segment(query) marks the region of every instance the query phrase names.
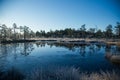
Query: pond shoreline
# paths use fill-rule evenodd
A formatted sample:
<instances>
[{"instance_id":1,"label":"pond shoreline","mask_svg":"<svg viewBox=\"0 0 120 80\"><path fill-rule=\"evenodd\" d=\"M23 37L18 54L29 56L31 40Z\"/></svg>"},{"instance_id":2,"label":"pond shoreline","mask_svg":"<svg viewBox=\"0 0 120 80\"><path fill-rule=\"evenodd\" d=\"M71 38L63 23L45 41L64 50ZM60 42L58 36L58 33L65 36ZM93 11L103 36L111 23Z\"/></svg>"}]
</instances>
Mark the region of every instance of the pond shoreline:
<instances>
[{"instance_id":1,"label":"pond shoreline","mask_svg":"<svg viewBox=\"0 0 120 80\"><path fill-rule=\"evenodd\" d=\"M1 43L5 44L14 43L18 43L31 42L35 42L37 40L8 40L6 41L1 41Z\"/></svg>"},{"instance_id":2,"label":"pond shoreline","mask_svg":"<svg viewBox=\"0 0 120 80\"><path fill-rule=\"evenodd\" d=\"M5 44L9 43L7 44L12 43L18 43L31 42L44 41L42 42L46 41L55 42L70 43L81 44L96 43L103 43L109 45L118 45L119 47L120 43L120 39L97 39L91 38L93 39L85 38L86 39L80 38L33 38L24 40L23 39L21 40L10 40L0 41L0 43L5 43Z\"/></svg>"}]
</instances>

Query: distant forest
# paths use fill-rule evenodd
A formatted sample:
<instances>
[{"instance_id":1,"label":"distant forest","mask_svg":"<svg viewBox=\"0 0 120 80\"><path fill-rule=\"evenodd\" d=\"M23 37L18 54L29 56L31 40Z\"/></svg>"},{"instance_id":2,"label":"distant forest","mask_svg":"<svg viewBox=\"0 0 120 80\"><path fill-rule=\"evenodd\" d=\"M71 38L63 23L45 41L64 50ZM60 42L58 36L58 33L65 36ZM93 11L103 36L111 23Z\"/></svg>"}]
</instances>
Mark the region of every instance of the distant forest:
<instances>
[{"instance_id":1,"label":"distant forest","mask_svg":"<svg viewBox=\"0 0 120 80\"><path fill-rule=\"evenodd\" d=\"M120 37L120 23L118 22L117 21L116 26L112 26L110 23L108 26L107 25L104 31L100 30L102 29L91 28L87 29L85 24L81 25L82 26L78 29L75 29L69 28L58 30L53 31L51 30L47 32L44 31L46 30L39 30L35 32L30 29L29 27L25 26L17 26L15 22L12 27L13 28L8 27L4 24L1 24L0 27L0 40L19 40L23 39L26 40L24 39L39 38L108 38L106 39L114 38L119 39Z\"/></svg>"}]
</instances>

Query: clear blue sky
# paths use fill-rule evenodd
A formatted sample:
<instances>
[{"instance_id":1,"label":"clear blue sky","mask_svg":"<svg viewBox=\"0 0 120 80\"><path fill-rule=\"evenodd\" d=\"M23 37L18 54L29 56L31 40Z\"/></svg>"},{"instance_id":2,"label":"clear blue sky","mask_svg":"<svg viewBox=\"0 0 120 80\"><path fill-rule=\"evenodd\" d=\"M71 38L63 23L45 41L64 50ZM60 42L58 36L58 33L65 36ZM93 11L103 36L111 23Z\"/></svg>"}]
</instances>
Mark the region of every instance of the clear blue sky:
<instances>
[{"instance_id":1,"label":"clear blue sky","mask_svg":"<svg viewBox=\"0 0 120 80\"><path fill-rule=\"evenodd\" d=\"M56 29L73 28L78 29L80 28L82 24L86 24L87 29L91 27L95 28L95 25L97 25L97 27L103 30L108 24L112 24L113 26L117 23L115 22L120 22L120 7L119 0L0 0L0 24L5 24L9 27L10 25L11 27L13 23L17 23L19 27L20 25L24 26L25 25L30 27L31 29L35 31L38 30L44 30L49 31L50 29L54 30Z\"/></svg>"}]
</instances>

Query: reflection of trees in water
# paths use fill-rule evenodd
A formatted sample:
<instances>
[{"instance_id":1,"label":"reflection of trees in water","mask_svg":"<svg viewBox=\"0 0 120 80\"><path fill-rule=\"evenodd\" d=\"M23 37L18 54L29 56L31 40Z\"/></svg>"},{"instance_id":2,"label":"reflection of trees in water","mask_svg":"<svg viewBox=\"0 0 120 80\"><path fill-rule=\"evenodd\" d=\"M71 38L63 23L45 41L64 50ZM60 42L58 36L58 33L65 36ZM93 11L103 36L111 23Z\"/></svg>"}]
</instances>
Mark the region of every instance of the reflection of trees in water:
<instances>
[{"instance_id":1,"label":"reflection of trees in water","mask_svg":"<svg viewBox=\"0 0 120 80\"><path fill-rule=\"evenodd\" d=\"M7 58L10 54L11 52L12 54L12 46L11 48L10 44L5 45L7 44L0 44L0 69L4 68L4 66L5 66L7 62Z\"/></svg>"},{"instance_id":2,"label":"reflection of trees in water","mask_svg":"<svg viewBox=\"0 0 120 80\"><path fill-rule=\"evenodd\" d=\"M6 65L7 67L9 60L8 62L9 59L8 58L13 56L15 60L16 58L17 60L18 55L22 52L22 55L26 55L25 56L29 55L34 48L33 49L33 44L31 43L18 43L14 44L0 44L0 80L23 80L23 73L22 75L19 71L15 69L11 69L5 72L3 72L4 70L5 67L6 69Z\"/></svg>"},{"instance_id":3,"label":"reflection of trees in water","mask_svg":"<svg viewBox=\"0 0 120 80\"><path fill-rule=\"evenodd\" d=\"M116 54L117 50L117 47L115 46L111 46L110 53L115 54Z\"/></svg>"},{"instance_id":4,"label":"reflection of trees in water","mask_svg":"<svg viewBox=\"0 0 120 80\"><path fill-rule=\"evenodd\" d=\"M0 52L2 55L3 56L4 56L12 52L12 48L11 44L1 44L0 47Z\"/></svg>"},{"instance_id":5,"label":"reflection of trees in water","mask_svg":"<svg viewBox=\"0 0 120 80\"><path fill-rule=\"evenodd\" d=\"M91 56L95 51L95 47L92 43L89 47L89 52Z\"/></svg>"},{"instance_id":6,"label":"reflection of trees in water","mask_svg":"<svg viewBox=\"0 0 120 80\"><path fill-rule=\"evenodd\" d=\"M85 57L86 52L85 48L86 50L86 46L80 46L80 52L79 52L81 56Z\"/></svg>"},{"instance_id":7,"label":"reflection of trees in water","mask_svg":"<svg viewBox=\"0 0 120 80\"><path fill-rule=\"evenodd\" d=\"M33 50L34 48L32 43L16 43L14 44L1 44L0 47L0 57L3 56L7 56L11 54L12 52L14 55L15 60L16 59L18 54L21 53L21 54L26 56L30 54Z\"/></svg>"},{"instance_id":8,"label":"reflection of trees in water","mask_svg":"<svg viewBox=\"0 0 120 80\"><path fill-rule=\"evenodd\" d=\"M115 47L118 49L116 50L120 52L120 46Z\"/></svg>"},{"instance_id":9,"label":"reflection of trees in water","mask_svg":"<svg viewBox=\"0 0 120 80\"><path fill-rule=\"evenodd\" d=\"M105 50L106 52L110 53L111 51L111 45L106 45Z\"/></svg>"},{"instance_id":10,"label":"reflection of trees in water","mask_svg":"<svg viewBox=\"0 0 120 80\"><path fill-rule=\"evenodd\" d=\"M100 51L103 46L104 45L101 45L97 44L96 46L96 50L99 51Z\"/></svg>"},{"instance_id":11,"label":"reflection of trees in water","mask_svg":"<svg viewBox=\"0 0 120 80\"><path fill-rule=\"evenodd\" d=\"M74 44L64 43L53 43L52 45L56 46L57 47L63 47L68 49L72 51L75 51L75 47L76 47L78 46Z\"/></svg>"},{"instance_id":12,"label":"reflection of trees in water","mask_svg":"<svg viewBox=\"0 0 120 80\"><path fill-rule=\"evenodd\" d=\"M95 45L91 44L92 45L83 45L79 47L79 52L81 56L85 57L87 55L92 55L97 52L96 51Z\"/></svg>"},{"instance_id":13,"label":"reflection of trees in water","mask_svg":"<svg viewBox=\"0 0 120 80\"><path fill-rule=\"evenodd\" d=\"M98 53L101 49L103 46L99 44L91 44L89 47L89 51L90 55L96 53Z\"/></svg>"},{"instance_id":14,"label":"reflection of trees in water","mask_svg":"<svg viewBox=\"0 0 120 80\"><path fill-rule=\"evenodd\" d=\"M10 45L9 47L6 43L5 47L1 47L4 48L1 50L5 51L1 53L6 54L11 53L9 54L13 53L14 55L15 60L20 52L21 54L26 56L30 54L33 50L34 48L32 43L16 43L14 44L8 44ZM7 46L6 47L6 45L7 45Z\"/></svg>"},{"instance_id":15,"label":"reflection of trees in water","mask_svg":"<svg viewBox=\"0 0 120 80\"><path fill-rule=\"evenodd\" d=\"M47 43L43 42L37 42L36 45L38 47L45 47L45 44Z\"/></svg>"},{"instance_id":16,"label":"reflection of trees in water","mask_svg":"<svg viewBox=\"0 0 120 80\"><path fill-rule=\"evenodd\" d=\"M36 45L38 47L45 47L46 44L50 46L51 49L53 47L51 46L59 47L63 47L73 51L75 51L75 45L73 44L62 43L58 43L48 42L37 42Z\"/></svg>"},{"instance_id":17,"label":"reflection of trees in water","mask_svg":"<svg viewBox=\"0 0 120 80\"><path fill-rule=\"evenodd\" d=\"M120 55L120 47L119 47L115 45L106 45L105 49L106 53L116 54L115 55L117 54L118 55Z\"/></svg>"},{"instance_id":18,"label":"reflection of trees in water","mask_svg":"<svg viewBox=\"0 0 120 80\"><path fill-rule=\"evenodd\" d=\"M62 42L64 43L60 42L62 43L54 42L38 42L36 43L37 47L45 47L46 44L50 46L51 48L53 46L58 47L62 47L67 48L67 49L75 52L76 50L80 55L85 57L86 54L92 55L94 53L98 53L96 52L100 51L103 46L100 44L95 44L97 45L93 44L88 45L82 44L78 44L74 43L76 44L72 43L66 43Z\"/></svg>"},{"instance_id":19,"label":"reflection of trees in water","mask_svg":"<svg viewBox=\"0 0 120 80\"><path fill-rule=\"evenodd\" d=\"M119 54L120 52L120 48L118 46L114 45L106 45L105 51L108 53L115 54Z\"/></svg>"},{"instance_id":20,"label":"reflection of trees in water","mask_svg":"<svg viewBox=\"0 0 120 80\"><path fill-rule=\"evenodd\" d=\"M26 56L30 54L34 48L32 43L17 43L13 44L0 44L0 69L3 69L7 63L9 61L7 61L9 57L12 57L13 55L14 59L17 59L18 56L21 52L21 54Z\"/></svg>"},{"instance_id":21,"label":"reflection of trees in water","mask_svg":"<svg viewBox=\"0 0 120 80\"><path fill-rule=\"evenodd\" d=\"M13 47L12 51L13 49L14 59L17 59L17 55L19 52L19 50L20 44L18 43L14 44L11 44L12 48Z\"/></svg>"},{"instance_id":22,"label":"reflection of trees in water","mask_svg":"<svg viewBox=\"0 0 120 80\"><path fill-rule=\"evenodd\" d=\"M32 43L22 43L24 44L20 47L22 48L20 52L22 55L26 56L30 54L34 49L34 47Z\"/></svg>"},{"instance_id":23,"label":"reflection of trees in water","mask_svg":"<svg viewBox=\"0 0 120 80\"><path fill-rule=\"evenodd\" d=\"M88 55L92 55L96 53L97 53L103 49L105 49L106 52L109 52L112 53L110 52L114 53L118 53L118 50L120 54L120 47L113 47L110 45L96 44L84 45L86 44L81 44L77 43L79 44L75 43L76 44L72 43L60 42L61 43L55 42L37 42L36 45L38 47L45 47L46 44L50 46L51 48L52 46L59 47L63 47L71 51L75 51L73 52L77 51L81 56L84 56L88 54Z\"/></svg>"},{"instance_id":24,"label":"reflection of trees in water","mask_svg":"<svg viewBox=\"0 0 120 80\"><path fill-rule=\"evenodd\" d=\"M120 46L116 46L114 50L115 54L120 55Z\"/></svg>"}]
</instances>

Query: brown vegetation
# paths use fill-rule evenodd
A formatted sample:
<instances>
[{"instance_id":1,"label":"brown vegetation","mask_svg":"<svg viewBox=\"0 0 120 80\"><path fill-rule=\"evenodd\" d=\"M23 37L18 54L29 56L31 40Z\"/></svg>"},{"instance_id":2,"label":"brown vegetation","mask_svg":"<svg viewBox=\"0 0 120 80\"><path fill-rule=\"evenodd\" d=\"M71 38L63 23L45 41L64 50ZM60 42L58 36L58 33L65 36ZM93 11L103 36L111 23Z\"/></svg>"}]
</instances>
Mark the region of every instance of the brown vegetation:
<instances>
[{"instance_id":1,"label":"brown vegetation","mask_svg":"<svg viewBox=\"0 0 120 80\"><path fill-rule=\"evenodd\" d=\"M117 42L117 46L119 46L120 48L120 42Z\"/></svg>"},{"instance_id":2,"label":"brown vegetation","mask_svg":"<svg viewBox=\"0 0 120 80\"><path fill-rule=\"evenodd\" d=\"M114 63L120 64L120 55L115 54L117 55L114 54L114 55L110 53L106 53L105 57L111 62Z\"/></svg>"},{"instance_id":3,"label":"brown vegetation","mask_svg":"<svg viewBox=\"0 0 120 80\"><path fill-rule=\"evenodd\" d=\"M115 45L119 47L120 47L120 41L116 41L114 42L110 41L106 42L108 41L104 42L108 45Z\"/></svg>"}]
</instances>

